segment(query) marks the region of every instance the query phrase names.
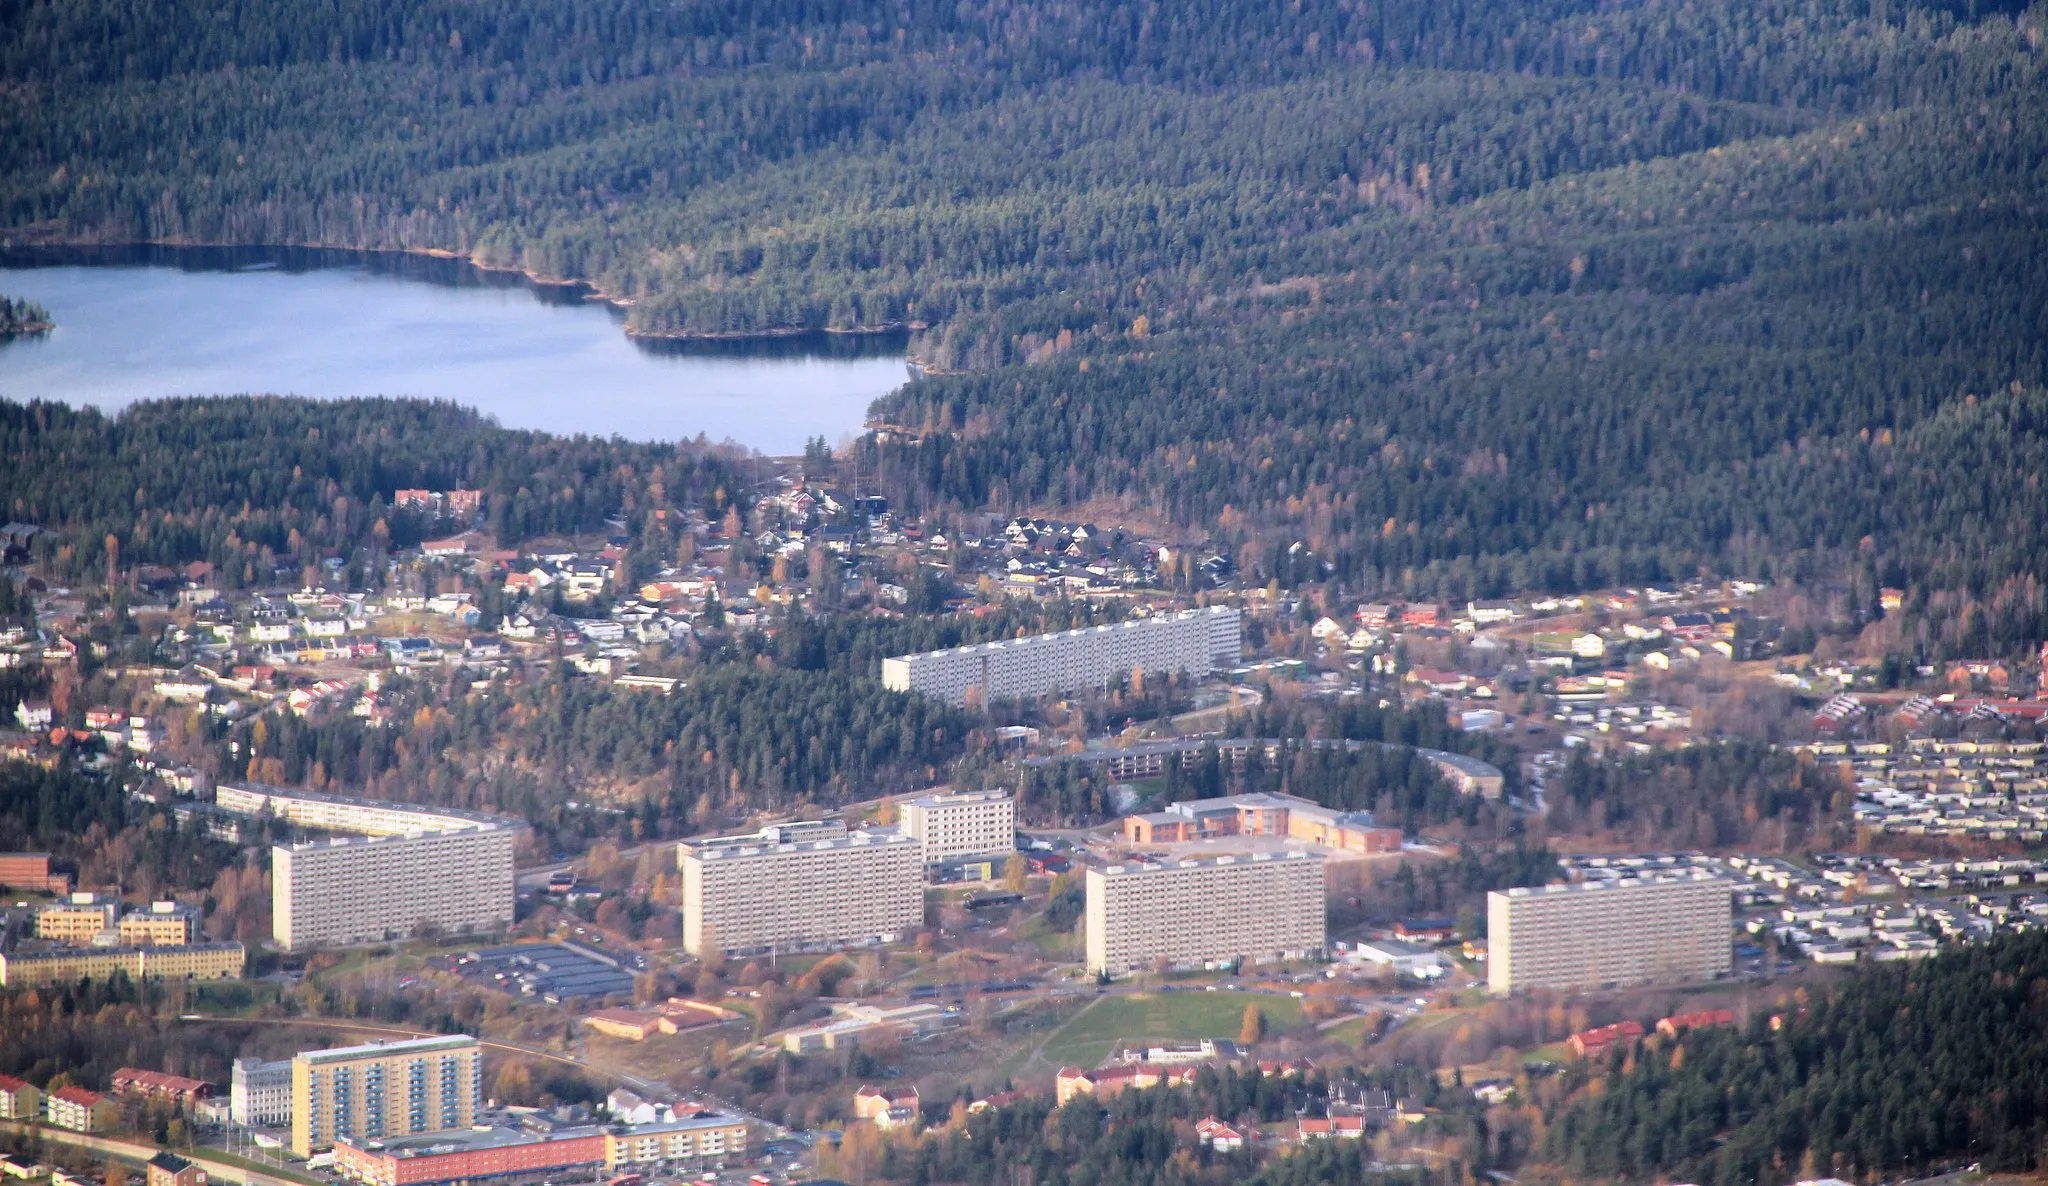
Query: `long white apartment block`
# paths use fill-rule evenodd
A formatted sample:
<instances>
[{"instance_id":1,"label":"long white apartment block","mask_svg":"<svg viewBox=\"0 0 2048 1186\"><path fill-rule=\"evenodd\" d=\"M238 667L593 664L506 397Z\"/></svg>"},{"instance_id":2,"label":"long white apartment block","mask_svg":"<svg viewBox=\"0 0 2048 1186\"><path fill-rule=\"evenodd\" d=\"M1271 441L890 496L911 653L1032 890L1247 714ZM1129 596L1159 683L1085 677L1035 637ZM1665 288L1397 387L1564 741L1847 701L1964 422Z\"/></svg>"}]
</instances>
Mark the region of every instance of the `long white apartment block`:
<instances>
[{"instance_id":1,"label":"long white apartment block","mask_svg":"<svg viewBox=\"0 0 2048 1186\"><path fill-rule=\"evenodd\" d=\"M511 924L514 919L514 828L488 823L457 830L386 836L338 838L272 847L273 939L288 950L410 938L424 922L447 934L483 934Z\"/></svg>"},{"instance_id":2,"label":"long white apartment block","mask_svg":"<svg viewBox=\"0 0 2048 1186\"><path fill-rule=\"evenodd\" d=\"M1241 652L1241 612L1234 607L1210 607L1125 622L883 659L882 682L890 690L921 693L959 706L976 697L983 702L1041 696L1105 686L1135 670L1200 675L1235 664Z\"/></svg>"},{"instance_id":3,"label":"long white apartment block","mask_svg":"<svg viewBox=\"0 0 2048 1186\"><path fill-rule=\"evenodd\" d=\"M688 951L703 952L709 939L723 951L802 950L873 941L894 941L922 924L924 916L921 844L896 829L847 830L839 823L771 826L751 835L695 839L679 843L677 855L683 883L684 942Z\"/></svg>"},{"instance_id":4,"label":"long white apartment block","mask_svg":"<svg viewBox=\"0 0 2048 1186\"><path fill-rule=\"evenodd\" d=\"M1322 855L1293 851L1148 863L1132 862L1087 870L1085 916L1086 959L1089 970L1113 975L1149 969L1161 963L1179 967L1236 959L1258 962L1319 957L1326 948L1325 866Z\"/></svg>"},{"instance_id":5,"label":"long white apartment block","mask_svg":"<svg viewBox=\"0 0 2048 1186\"><path fill-rule=\"evenodd\" d=\"M926 865L966 857L1009 853L1015 850L1015 799L1002 789L928 794L906 801L898 807L900 829L922 845L921 861Z\"/></svg>"},{"instance_id":6,"label":"long white apartment block","mask_svg":"<svg viewBox=\"0 0 2048 1186\"><path fill-rule=\"evenodd\" d=\"M269 816L300 827L373 836L403 835L420 832L461 830L486 825L518 828L525 822L514 818L460 810L355 798L257 785L223 785L215 790L215 805L220 811L246 817Z\"/></svg>"},{"instance_id":7,"label":"long white apartment block","mask_svg":"<svg viewBox=\"0 0 2048 1186\"><path fill-rule=\"evenodd\" d=\"M1732 890L1728 882L1703 871L1656 878L1640 878L1493 891L1488 896L1488 974L1490 991L1503 995L1531 987L1564 990L1651 981L1695 981L1726 975L1731 969Z\"/></svg>"}]
</instances>

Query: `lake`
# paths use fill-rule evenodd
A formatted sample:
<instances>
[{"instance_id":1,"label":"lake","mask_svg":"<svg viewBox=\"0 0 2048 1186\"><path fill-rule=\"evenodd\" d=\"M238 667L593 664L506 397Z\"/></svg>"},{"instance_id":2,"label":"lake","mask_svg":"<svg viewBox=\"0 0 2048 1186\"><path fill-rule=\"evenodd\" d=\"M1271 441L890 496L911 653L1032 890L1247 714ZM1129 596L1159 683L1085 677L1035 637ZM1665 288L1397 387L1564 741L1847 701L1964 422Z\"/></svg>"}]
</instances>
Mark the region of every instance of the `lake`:
<instances>
[{"instance_id":1,"label":"lake","mask_svg":"<svg viewBox=\"0 0 2048 1186\"><path fill-rule=\"evenodd\" d=\"M114 411L140 400L173 395L271 393L329 398L356 395L423 396L474 406L506 427L648 439L726 438L771 454L796 453L819 434L832 443L860 430L870 401L907 381L907 335L829 335L719 342L629 339L616 311L572 286L544 286L449 259L313 250L120 248L0 252L0 293L34 301L48 309L57 328L49 335L0 343L0 397L43 398Z\"/></svg>"}]
</instances>

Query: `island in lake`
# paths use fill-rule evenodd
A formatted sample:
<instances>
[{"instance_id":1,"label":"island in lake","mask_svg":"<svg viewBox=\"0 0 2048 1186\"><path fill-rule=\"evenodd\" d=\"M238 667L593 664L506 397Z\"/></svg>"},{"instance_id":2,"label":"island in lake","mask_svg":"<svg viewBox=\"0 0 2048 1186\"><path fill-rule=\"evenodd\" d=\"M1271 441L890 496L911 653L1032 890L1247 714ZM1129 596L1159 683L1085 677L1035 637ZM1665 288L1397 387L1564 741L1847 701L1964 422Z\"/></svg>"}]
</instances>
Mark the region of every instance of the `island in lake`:
<instances>
[{"instance_id":1,"label":"island in lake","mask_svg":"<svg viewBox=\"0 0 2048 1186\"><path fill-rule=\"evenodd\" d=\"M0 294L0 339L15 336L46 333L55 327L47 311L39 305L27 300L19 300Z\"/></svg>"}]
</instances>

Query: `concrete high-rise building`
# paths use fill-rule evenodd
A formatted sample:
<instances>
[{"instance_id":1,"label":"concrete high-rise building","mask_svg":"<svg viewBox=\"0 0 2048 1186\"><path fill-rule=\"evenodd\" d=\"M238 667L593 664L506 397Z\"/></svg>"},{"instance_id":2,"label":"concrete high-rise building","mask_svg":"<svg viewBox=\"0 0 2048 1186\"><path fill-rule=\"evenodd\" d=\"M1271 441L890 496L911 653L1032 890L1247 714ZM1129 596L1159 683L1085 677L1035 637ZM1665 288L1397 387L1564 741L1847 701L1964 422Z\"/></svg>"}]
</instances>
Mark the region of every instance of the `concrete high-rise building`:
<instances>
[{"instance_id":1,"label":"concrete high-rise building","mask_svg":"<svg viewBox=\"0 0 2048 1186\"><path fill-rule=\"evenodd\" d=\"M237 1058L232 1065L230 1091L230 1117L236 1124L254 1127L288 1125L292 1114L293 1061L288 1059L272 1060Z\"/></svg>"},{"instance_id":2,"label":"concrete high-rise building","mask_svg":"<svg viewBox=\"0 0 2048 1186\"><path fill-rule=\"evenodd\" d=\"M458 831L486 825L518 830L526 824L517 818L454 809L363 799L257 785L221 785L216 789L214 804L218 811L250 818L266 816L304 828L372 836L400 836L424 832Z\"/></svg>"},{"instance_id":3,"label":"concrete high-rise building","mask_svg":"<svg viewBox=\"0 0 2048 1186\"><path fill-rule=\"evenodd\" d=\"M291 1060L291 1150L301 1158L332 1146L339 1135L376 1140L464 1129L475 1123L482 1108L483 1061L478 1040L465 1034L301 1052Z\"/></svg>"},{"instance_id":4,"label":"concrete high-rise building","mask_svg":"<svg viewBox=\"0 0 2048 1186\"><path fill-rule=\"evenodd\" d=\"M413 935L421 923L430 923L446 934L486 933L510 924L514 917L514 829L496 824L474 824L465 830L327 840L272 847L273 937L286 950L401 939Z\"/></svg>"},{"instance_id":5,"label":"concrete high-rise building","mask_svg":"<svg viewBox=\"0 0 2048 1186\"><path fill-rule=\"evenodd\" d=\"M1201 675L1237 662L1241 649L1241 613L1233 607L1213 607L1113 624L883 659L882 678L885 688L928 695L952 704L1033 697L1104 686L1134 671Z\"/></svg>"},{"instance_id":6,"label":"concrete high-rise building","mask_svg":"<svg viewBox=\"0 0 2048 1186\"><path fill-rule=\"evenodd\" d=\"M1703 871L1677 876L1511 889L1488 894L1488 962L1490 991L1501 995L1528 988L1574 989L1657 980L1703 980L1727 974L1732 968L1731 936L1732 918L1730 884Z\"/></svg>"},{"instance_id":7,"label":"concrete high-rise building","mask_svg":"<svg viewBox=\"0 0 2048 1186\"><path fill-rule=\"evenodd\" d=\"M1091 971L1117 974L1148 969L1162 962L1179 967L1240 958L1256 962L1320 956L1326 945L1325 871L1323 857L1299 851L1183 860L1159 864L1132 862L1087 870L1085 924L1087 966Z\"/></svg>"},{"instance_id":8,"label":"concrete high-rise building","mask_svg":"<svg viewBox=\"0 0 2048 1186\"><path fill-rule=\"evenodd\" d=\"M966 857L1009 853L1015 850L1015 797L999 789L925 795L899 805L900 830L921 844L921 860L926 864Z\"/></svg>"},{"instance_id":9,"label":"concrete high-rise building","mask_svg":"<svg viewBox=\"0 0 2048 1186\"><path fill-rule=\"evenodd\" d=\"M728 952L817 948L873 940L891 941L922 924L924 913L920 842L891 828L847 832L841 824L801 824L766 828L753 835L685 840L677 849L683 884L684 943L689 951L700 952L711 942Z\"/></svg>"}]
</instances>

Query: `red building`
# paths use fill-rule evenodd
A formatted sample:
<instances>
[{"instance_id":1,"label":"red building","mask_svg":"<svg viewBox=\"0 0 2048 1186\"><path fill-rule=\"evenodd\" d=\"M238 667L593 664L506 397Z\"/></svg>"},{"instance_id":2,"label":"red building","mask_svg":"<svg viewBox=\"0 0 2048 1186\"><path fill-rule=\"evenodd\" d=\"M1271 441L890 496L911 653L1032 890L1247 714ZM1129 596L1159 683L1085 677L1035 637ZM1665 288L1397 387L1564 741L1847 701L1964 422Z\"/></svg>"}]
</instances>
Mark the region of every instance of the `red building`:
<instances>
[{"instance_id":1,"label":"red building","mask_svg":"<svg viewBox=\"0 0 2048 1186\"><path fill-rule=\"evenodd\" d=\"M71 879L68 874L53 874L49 868L50 854L27 852L0 853L0 885L11 888L63 894L71 891Z\"/></svg>"},{"instance_id":2,"label":"red building","mask_svg":"<svg viewBox=\"0 0 2048 1186\"><path fill-rule=\"evenodd\" d=\"M111 1089L118 1094L136 1094L155 1099L165 1099L185 1104L208 1098L213 1094L213 1085L204 1081L158 1072L125 1067L115 1071L111 1078Z\"/></svg>"},{"instance_id":3,"label":"red building","mask_svg":"<svg viewBox=\"0 0 2048 1186\"><path fill-rule=\"evenodd\" d=\"M1639 1022L1627 1020L1615 1024L1590 1029L1573 1035L1569 1041L1569 1045L1574 1054L1581 1058L1599 1057L1617 1043L1626 1044L1644 1037L1645 1029Z\"/></svg>"},{"instance_id":4,"label":"red building","mask_svg":"<svg viewBox=\"0 0 2048 1186\"><path fill-rule=\"evenodd\" d=\"M337 1173L368 1186L428 1186L439 1183L595 1171L608 1163L606 1133L598 1127L583 1127L542 1135L526 1134L507 1129L457 1131L378 1142L344 1136L337 1138L333 1150Z\"/></svg>"},{"instance_id":5,"label":"red building","mask_svg":"<svg viewBox=\"0 0 2048 1186\"><path fill-rule=\"evenodd\" d=\"M1736 1021L1734 1013L1727 1009L1716 1009L1674 1015L1661 1019L1655 1027L1658 1034L1675 1038L1687 1030L1733 1026Z\"/></svg>"}]
</instances>

